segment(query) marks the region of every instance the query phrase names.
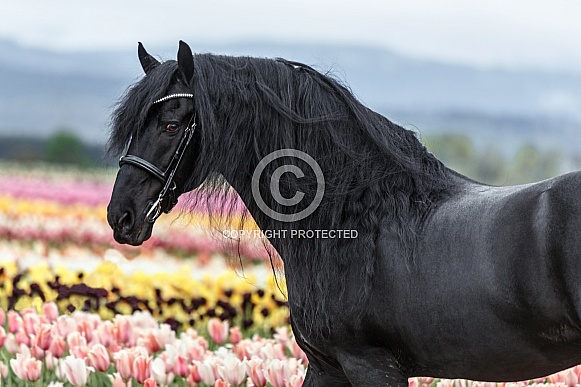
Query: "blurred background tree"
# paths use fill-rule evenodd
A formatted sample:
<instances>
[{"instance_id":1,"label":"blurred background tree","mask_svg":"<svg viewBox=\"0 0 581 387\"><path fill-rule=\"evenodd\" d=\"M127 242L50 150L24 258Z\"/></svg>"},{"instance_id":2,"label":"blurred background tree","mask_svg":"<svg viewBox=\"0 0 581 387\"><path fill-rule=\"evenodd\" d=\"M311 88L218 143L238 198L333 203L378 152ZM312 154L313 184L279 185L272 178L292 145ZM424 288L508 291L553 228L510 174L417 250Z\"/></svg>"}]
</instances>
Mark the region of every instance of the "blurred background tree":
<instances>
[{"instance_id":1,"label":"blurred background tree","mask_svg":"<svg viewBox=\"0 0 581 387\"><path fill-rule=\"evenodd\" d=\"M73 165L80 167L95 167L95 161L90 158L84 145L78 137L66 130L60 130L50 137L49 138L46 144L44 160L50 163Z\"/></svg>"},{"instance_id":2,"label":"blurred background tree","mask_svg":"<svg viewBox=\"0 0 581 387\"><path fill-rule=\"evenodd\" d=\"M496 185L522 184L546 179L561 174L563 160L559 151L554 149L542 150L532 144L526 143L519 148L513 158L507 158L498 146L490 145L481 150L476 149L468 137L457 134L443 134L425 138L424 142L427 148L431 152L449 167L479 182Z\"/></svg>"}]
</instances>

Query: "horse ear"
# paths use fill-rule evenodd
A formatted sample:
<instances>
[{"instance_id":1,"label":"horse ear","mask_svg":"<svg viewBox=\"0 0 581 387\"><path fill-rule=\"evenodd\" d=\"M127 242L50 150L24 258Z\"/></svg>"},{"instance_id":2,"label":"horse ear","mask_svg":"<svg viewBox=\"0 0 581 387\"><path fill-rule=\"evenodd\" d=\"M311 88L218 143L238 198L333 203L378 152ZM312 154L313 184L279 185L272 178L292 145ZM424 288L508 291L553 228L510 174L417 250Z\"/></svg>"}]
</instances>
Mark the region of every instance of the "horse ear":
<instances>
[{"instance_id":1,"label":"horse ear","mask_svg":"<svg viewBox=\"0 0 581 387\"><path fill-rule=\"evenodd\" d=\"M191 50L188 44L180 40L179 44L179 48L177 56L178 66L183 77L185 82L190 86L193 79L194 71L194 64L193 55Z\"/></svg>"},{"instance_id":2,"label":"horse ear","mask_svg":"<svg viewBox=\"0 0 581 387\"><path fill-rule=\"evenodd\" d=\"M154 68L160 64L160 62L158 61L152 56L148 53L147 52L141 42L139 42L138 45L138 55L141 65L143 69L146 74Z\"/></svg>"}]
</instances>

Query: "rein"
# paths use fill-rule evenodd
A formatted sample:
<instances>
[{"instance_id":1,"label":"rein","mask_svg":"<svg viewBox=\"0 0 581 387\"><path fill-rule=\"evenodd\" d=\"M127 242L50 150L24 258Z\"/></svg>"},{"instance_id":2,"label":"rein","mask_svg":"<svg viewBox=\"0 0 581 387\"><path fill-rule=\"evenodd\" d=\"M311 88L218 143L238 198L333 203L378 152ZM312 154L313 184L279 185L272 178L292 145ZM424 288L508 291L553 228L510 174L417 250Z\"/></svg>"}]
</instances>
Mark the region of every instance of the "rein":
<instances>
[{"instance_id":1,"label":"rein","mask_svg":"<svg viewBox=\"0 0 581 387\"><path fill-rule=\"evenodd\" d=\"M174 180L174 176L180 164L184 154L193 136L196 126L194 112L187 126L170 163L164 171L159 168L148 161L134 155L127 154L121 157L119 161L119 166L121 167L126 164L132 165L142 169L149 173L161 181L164 185L160 192L156 201L152 202L150 200L149 208L146 213L145 218L149 223L154 223L156 219L160 216L162 212L169 213L177 203L177 198L175 192L177 187ZM186 98L193 99L193 94L185 93L178 93L165 96L153 102L153 105L177 98ZM169 206L163 210L162 207L166 195L169 195Z\"/></svg>"}]
</instances>

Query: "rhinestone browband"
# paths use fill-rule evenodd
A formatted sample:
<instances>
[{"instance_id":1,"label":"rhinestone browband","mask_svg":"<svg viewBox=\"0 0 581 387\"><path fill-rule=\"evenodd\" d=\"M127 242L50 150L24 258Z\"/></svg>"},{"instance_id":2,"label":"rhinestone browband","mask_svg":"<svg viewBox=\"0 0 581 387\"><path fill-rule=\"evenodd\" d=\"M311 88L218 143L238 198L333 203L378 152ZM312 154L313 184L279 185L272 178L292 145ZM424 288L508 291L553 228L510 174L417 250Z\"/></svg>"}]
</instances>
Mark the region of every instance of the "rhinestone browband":
<instances>
[{"instance_id":1,"label":"rhinestone browband","mask_svg":"<svg viewBox=\"0 0 581 387\"><path fill-rule=\"evenodd\" d=\"M161 103L172 99L179 98L189 98L193 99L194 95L189 93L178 93L174 94L171 94L163 97L153 102L153 104Z\"/></svg>"}]
</instances>

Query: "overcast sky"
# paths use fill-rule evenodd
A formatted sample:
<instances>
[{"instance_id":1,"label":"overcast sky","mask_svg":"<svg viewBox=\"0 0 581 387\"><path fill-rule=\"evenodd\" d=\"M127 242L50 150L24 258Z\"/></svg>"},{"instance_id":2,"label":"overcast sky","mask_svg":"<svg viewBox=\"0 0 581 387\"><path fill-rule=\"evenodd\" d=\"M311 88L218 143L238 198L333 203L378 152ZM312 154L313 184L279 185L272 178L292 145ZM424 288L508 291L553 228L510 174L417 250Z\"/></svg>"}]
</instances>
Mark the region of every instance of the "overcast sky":
<instances>
[{"instance_id":1,"label":"overcast sky","mask_svg":"<svg viewBox=\"0 0 581 387\"><path fill-rule=\"evenodd\" d=\"M0 39L9 39L25 45L63 50L106 48L133 50L138 40L149 46L175 44L180 39L190 42L228 42L253 39L266 41L353 43L382 47L413 56L485 66L497 66L566 69L581 72L581 0L496 0L478 1L456 0L407 0L398 2L382 0L298 0L291 1L271 0L213 0L203 1L101 0L97 1L61 0L41 1L19 0L0 3Z\"/></svg>"}]
</instances>

